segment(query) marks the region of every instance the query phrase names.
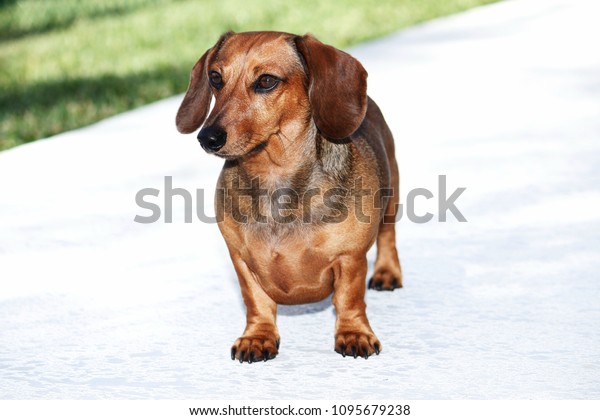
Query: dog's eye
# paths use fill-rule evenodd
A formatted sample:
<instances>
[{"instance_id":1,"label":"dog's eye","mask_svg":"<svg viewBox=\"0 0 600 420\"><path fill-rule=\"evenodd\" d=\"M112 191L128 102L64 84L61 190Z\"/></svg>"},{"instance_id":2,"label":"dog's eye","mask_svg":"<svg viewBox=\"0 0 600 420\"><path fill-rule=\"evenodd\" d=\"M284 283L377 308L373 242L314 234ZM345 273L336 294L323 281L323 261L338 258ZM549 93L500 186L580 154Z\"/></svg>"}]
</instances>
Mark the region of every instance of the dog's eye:
<instances>
[{"instance_id":1,"label":"dog's eye","mask_svg":"<svg viewBox=\"0 0 600 420\"><path fill-rule=\"evenodd\" d=\"M217 72L212 70L209 74L209 76L210 84L217 89L221 88L223 84L221 75Z\"/></svg>"},{"instance_id":2,"label":"dog's eye","mask_svg":"<svg viewBox=\"0 0 600 420\"><path fill-rule=\"evenodd\" d=\"M264 93L273 89L279 84L280 80L274 76L270 75L261 75L256 82L255 86L255 90L260 93Z\"/></svg>"}]
</instances>

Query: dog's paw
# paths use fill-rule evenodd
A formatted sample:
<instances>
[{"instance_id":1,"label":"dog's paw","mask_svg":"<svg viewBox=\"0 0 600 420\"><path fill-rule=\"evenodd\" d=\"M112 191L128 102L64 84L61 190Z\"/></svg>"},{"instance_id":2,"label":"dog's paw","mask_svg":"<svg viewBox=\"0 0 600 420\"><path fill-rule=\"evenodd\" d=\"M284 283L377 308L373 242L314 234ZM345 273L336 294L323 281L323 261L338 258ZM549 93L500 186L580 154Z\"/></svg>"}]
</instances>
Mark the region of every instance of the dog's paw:
<instances>
[{"instance_id":1,"label":"dog's paw","mask_svg":"<svg viewBox=\"0 0 600 420\"><path fill-rule=\"evenodd\" d=\"M336 334L335 341L335 351L344 357L351 356L355 358L362 357L366 359L370 356L374 354L378 355L382 348L381 344L375 335L371 333L341 332Z\"/></svg>"},{"instance_id":2,"label":"dog's paw","mask_svg":"<svg viewBox=\"0 0 600 420\"><path fill-rule=\"evenodd\" d=\"M400 270L394 270L386 268L376 268L375 272L371 278L368 283L368 288L373 289L379 291L392 291L398 288L402 288L402 274Z\"/></svg>"},{"instance_id":3,"label":"dog's paw","mask_svg":"<svg viewBox=\"0 0 600 420\"><path fill-rule=\"evenodd\" d=\"M239 360L240 363L246 362L251 363L261 361L266 361L275 358L278 353L279 345L279 338L268 336L242 336L237 339L231 349L231 356L232 360Z\"/></svg>"}]
</instances>

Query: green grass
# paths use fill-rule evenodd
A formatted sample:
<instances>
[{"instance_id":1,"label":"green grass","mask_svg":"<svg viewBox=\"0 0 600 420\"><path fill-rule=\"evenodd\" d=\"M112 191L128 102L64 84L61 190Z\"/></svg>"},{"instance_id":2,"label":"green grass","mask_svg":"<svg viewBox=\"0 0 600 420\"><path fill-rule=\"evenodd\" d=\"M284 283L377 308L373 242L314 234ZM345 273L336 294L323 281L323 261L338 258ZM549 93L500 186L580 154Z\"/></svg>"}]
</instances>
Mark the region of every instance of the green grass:
<instances>
[{"instance_id":1,"label":"green grass","mask_svg":"<svg viewBox=\"0 0 600 420\"><path fill-rule=\"evenodd\" d=\"M190 69L200 55L215 42L220 34L227 30L278 30L302 34L310 31L323 41L341 48L386 34L398 29L496 0L258 0L127 0L0 0L0 150L95 122L101 119L186 90Z\"/></svg>"}]
</instances>

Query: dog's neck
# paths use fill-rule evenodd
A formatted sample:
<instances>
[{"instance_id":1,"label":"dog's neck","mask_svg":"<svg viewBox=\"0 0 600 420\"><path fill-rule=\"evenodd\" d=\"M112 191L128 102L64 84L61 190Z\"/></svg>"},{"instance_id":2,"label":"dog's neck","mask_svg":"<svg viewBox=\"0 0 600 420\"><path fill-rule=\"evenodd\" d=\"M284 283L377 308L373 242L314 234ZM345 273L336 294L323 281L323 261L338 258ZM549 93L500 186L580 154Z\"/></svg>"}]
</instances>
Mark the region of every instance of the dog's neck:
<instances>
[{"instance_id":1,"label":"dog's neck","mask_svg":"<svg viewBox=\"0 0 600 420\"><path fill-rule=\"evenodd\" d=\"M237 166L238 175L242 184L249 184L251 180L258 179L261 187L271 191L281 188L292 188L299 192L305 191L312 186L318 186L322 187L328 184L343 184L351 169L351 154L350 145L346 142L333 142L324 138L312 123L301 135L294 138L287 137L279 133L271 136L265 148L255 154L238 160L231 166Z\"/></svg>"},{"instance_id":2,"label":"dog's neck","mask_svg":"<svg viewBox=\"0 0 600 420\"><path fill-rule=\"evenodd\" d=\"M290 142L277 136L271 136L269 143L265 148L254 155L242 158L238 162L238 173L243 182L245 180L259 179L261 187L270 190L274 190L279 188L295 186L300 179L310 172L311 168L310 162L315 160L314 151L311 153L309 148L305 147L301 144Z\"/></svg>"}]
</instances>

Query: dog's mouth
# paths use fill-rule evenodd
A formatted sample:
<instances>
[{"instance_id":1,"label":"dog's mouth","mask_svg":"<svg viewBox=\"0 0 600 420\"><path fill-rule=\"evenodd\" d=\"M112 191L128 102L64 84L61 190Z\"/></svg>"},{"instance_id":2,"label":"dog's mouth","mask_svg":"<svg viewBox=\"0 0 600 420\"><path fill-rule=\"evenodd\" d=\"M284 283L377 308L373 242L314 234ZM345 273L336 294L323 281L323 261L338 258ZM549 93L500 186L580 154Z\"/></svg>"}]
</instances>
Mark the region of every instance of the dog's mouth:
<instances>
[{"instance_id":1,"label":"dog's mouth","mask_svg":"<svg viewBox=\"0 0 600 420\"><path fill-rule=\"evenodd\" d=\"M238 155L232 154L228 154L216 152L215 155L219 157L223 158L227 160L235 160L252 156L258 153L263 150L267 145L268 141L266 140L253 147L248 153Z\"/></svg>"}]
</instances>

